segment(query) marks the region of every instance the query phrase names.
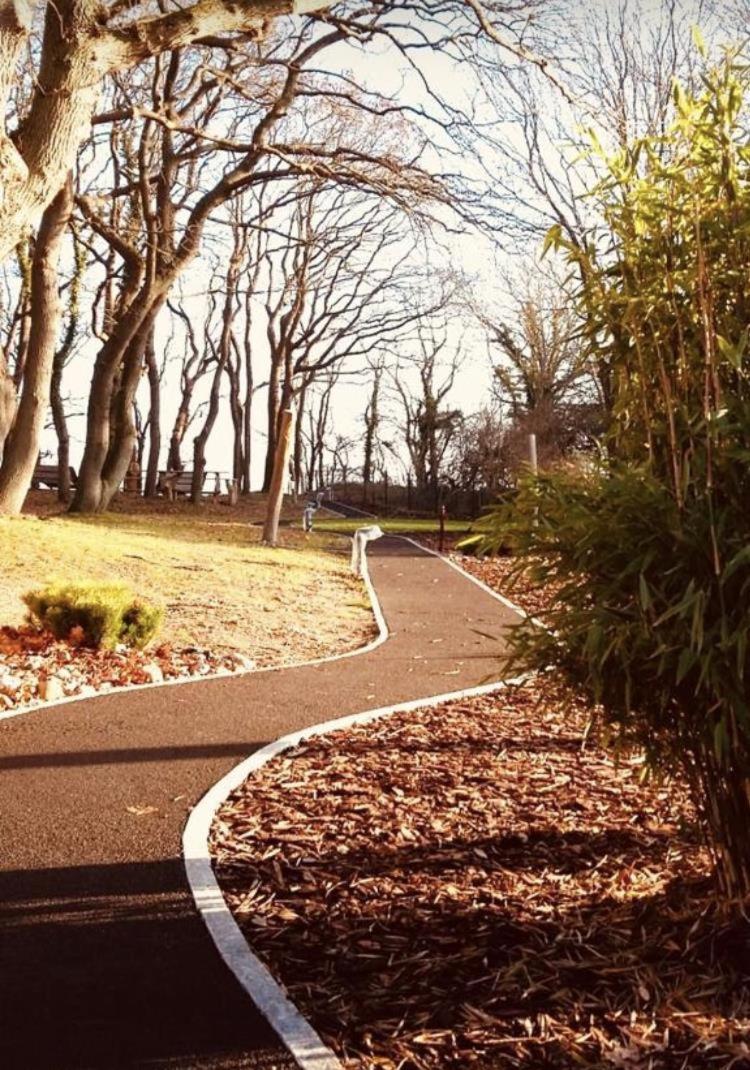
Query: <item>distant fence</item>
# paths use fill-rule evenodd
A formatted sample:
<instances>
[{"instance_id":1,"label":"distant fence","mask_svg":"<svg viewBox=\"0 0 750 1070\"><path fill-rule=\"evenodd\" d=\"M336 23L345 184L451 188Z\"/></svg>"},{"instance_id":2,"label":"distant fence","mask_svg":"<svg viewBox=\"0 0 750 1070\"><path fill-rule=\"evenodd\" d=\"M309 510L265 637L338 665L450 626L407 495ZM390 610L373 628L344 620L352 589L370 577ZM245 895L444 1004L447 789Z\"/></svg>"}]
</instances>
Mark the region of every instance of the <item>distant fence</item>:
<instances>
[{"instance_id":1,"label":"distant fence","mask_svg":"<svg viewBox=\"0 0 750 1070\"><path fill-rule=\"evenodd\" d=\"M329 489L330 496L337 501L342 502L376 515L393 515L410 514L436 516L441 504L445 505L448 515L473 518L479 516L487 505L491 504L495 497L482 488L471 490L460 490L443 486L436 497L434 490L418 491L417 487L381 482L369 484L366 494L362 483L337 483Z\"/></svg>"}]
</instances>

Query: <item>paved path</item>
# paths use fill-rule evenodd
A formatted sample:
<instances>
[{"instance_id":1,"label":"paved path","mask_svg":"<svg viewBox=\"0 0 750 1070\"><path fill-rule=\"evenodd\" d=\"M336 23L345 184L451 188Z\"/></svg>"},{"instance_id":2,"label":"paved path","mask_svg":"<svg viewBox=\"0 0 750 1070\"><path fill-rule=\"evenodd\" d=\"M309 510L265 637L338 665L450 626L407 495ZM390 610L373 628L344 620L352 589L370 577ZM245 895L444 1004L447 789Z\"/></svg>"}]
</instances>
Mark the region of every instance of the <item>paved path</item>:
<instances>
[{"instance_id":1,"label":"paved path","mask_svg":"<svg viewBox=\"0 0 750 1070\"><path fill-rule=\"evenodd\" d=\"M360 710L473 686L496 678L502 631L515 615L435 556L425 554L403 540L389 538L370 548L370 570L392 638L368 654L320 665L120 694L29 713L0 723L0 1067L4 1070L107 1070L114 1068L288 1068L293 1065L221 962L192 905L181 862L181 833L190 805L235 764L262 745L294 729ZM156 811L138 814L128 809L149 807Z\"/></svg>"}]
</instances>

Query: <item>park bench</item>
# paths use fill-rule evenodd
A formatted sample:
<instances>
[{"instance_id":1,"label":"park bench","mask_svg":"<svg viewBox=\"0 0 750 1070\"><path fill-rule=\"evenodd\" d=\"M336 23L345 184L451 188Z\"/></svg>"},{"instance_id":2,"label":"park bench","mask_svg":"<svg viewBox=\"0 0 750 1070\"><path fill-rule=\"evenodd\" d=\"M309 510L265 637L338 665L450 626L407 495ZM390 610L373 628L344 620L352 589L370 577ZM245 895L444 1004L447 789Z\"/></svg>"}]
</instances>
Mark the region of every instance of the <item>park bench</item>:
<instances>
[{"instance_id":1,"label":"park bench","mask_svg":"<svg viewBox=\"0 0 750 1070\"><path fill-rule=\"evenodd\" d=\"M32 488L38 490L42 484L50 489L56 490L60 487L59 470L58 464L44 464L38 463L35 468L32 478ZM76 471L70 466L69 473L71 486L75 486L77 481Z\"/></svg>"},{"instance_id":2,"label":"park bench","mask_svg":"<svg viewBox=\"0 0 750 1070\"><path fill-rule=\"evenodd\" d=\"M161 471L159 474L159 490L170 500L180 496L189 496L192 492L193 470L184 470L180 472L174 471Z\"/></svg>"},{"instance_id":3,"label":"park bench","mask_svg":"<svg viewBox=\"0 0 750 1070\"><path fill-rule=\"evenodd\" d=\"M192 492L193 470L184 470L180 472L172 471L160 471L159 476L159 490L171 500L180 496L190 496ZM211 493L217 494L219 487L219 473L213 472L205 472L202 481L201 493L205 493L205 485L207 477L213 476L214 488Z\"/></svg>"}]
</instances>

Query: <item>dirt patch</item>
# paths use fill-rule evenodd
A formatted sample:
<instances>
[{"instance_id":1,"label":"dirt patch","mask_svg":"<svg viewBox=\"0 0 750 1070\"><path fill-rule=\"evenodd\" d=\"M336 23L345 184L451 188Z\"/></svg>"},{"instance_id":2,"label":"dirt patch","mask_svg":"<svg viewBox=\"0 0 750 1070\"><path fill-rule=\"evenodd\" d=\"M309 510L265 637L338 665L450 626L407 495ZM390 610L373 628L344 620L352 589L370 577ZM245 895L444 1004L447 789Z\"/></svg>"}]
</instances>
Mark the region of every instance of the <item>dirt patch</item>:
<instances>
[{"instance_id":1,"label":"dirt patch","mask_svg":"<svg viewBox=\"0 0 750 1070\"><path fill-rule=\"evenodd\" d=\"M213 850L220 884L251 945L269 964L299 1006L349 1067L409 1070L468 1067L667 1069L748 1067L750 926L724 921L711 892L709 858L700 843L689 803L677 786L643 783L640 759L612 757L585 738L591 710L546 677L522 688L401 715L307 742L255 774L222 808L213 827Z\"/></svg>"}]
</instances>

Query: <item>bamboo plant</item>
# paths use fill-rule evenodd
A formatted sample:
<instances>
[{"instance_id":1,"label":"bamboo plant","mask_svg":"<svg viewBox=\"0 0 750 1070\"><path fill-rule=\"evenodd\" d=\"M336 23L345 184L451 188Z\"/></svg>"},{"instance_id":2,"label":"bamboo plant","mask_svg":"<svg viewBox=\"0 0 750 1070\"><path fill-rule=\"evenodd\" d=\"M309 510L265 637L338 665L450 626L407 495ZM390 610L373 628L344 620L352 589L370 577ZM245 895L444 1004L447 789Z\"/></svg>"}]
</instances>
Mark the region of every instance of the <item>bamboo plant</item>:
<instances>
[{"instance_id":1,"label":"bamboo plant","mask_svg":"<svg viewBox=\"0 0 750 1070\"><path fill-rule=\"evenodd\" d=\"M580 282L578 298L590 359L608 362L614 381L614 407L604 460L595 471L546 473L525 483L513 505L490 516L483 545L487 550L511 537L521 558L540 580L561 585L560 600L550 619L554 636L527 625L516 631L514 659L559 666L594 694L617 738L642 745L653 767L675 771L689 783L714 856L720 889L732 901L750 895L750 390L750 147L747 142L749 75L734 54L704 75L701 92L693 97L674 87L674 122L662 136L638 140L612 159L593 146L603 177L594 192L602 224L576 247L554 228L546 242L568 258Z\"/></svg>"}]
</instances>

